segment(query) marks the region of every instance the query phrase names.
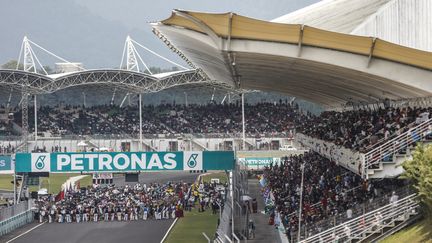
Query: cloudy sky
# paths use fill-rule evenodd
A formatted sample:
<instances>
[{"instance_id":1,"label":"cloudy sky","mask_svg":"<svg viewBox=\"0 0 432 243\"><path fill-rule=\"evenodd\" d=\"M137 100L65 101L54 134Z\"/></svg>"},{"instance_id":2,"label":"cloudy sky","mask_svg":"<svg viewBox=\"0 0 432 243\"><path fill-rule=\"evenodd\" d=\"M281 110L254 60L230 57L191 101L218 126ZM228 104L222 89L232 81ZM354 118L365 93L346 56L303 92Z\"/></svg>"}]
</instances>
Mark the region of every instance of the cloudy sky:
<instances>
[{"instance_id":1,"label":"cloudy sky","mask_svg":"<svg viewBox=\"0 0 432 243\"><path fill-rule=\"evenodd\" d=\"M160 20L168 17L172 9L180 9L213 12L233 12L261 19L269 20L319 1L317 0L163 0L38 0L1 0L0 17L0 64L18 58L22 38L25 34L33 41L52 52L70 61L83 62L86 68L113 67L118 67L120 63L124 41L128 34L137 41L164 56L180 62L152 33L148 22ZM151 66L158 66L167 67L172 65L157 59L144 51L140 51L142 58ZM43 65L53 66L58 61L36 49L35 50Z\"/></svg>"}]
</instances>

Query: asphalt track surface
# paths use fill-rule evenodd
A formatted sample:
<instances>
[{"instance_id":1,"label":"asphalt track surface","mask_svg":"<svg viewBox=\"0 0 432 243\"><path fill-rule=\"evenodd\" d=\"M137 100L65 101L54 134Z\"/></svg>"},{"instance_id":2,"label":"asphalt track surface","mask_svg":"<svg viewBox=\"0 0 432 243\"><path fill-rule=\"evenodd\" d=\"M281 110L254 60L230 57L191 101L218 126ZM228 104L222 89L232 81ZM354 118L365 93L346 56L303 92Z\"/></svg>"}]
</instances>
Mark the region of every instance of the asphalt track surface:
<instances>
[{"instance_id":1,"label":"asphalt track surface","mask_svg":"<svg viewBox=\"0 0 432 243\"><path fill-rule=\"evenodd\" d=\"M104 222L92 223L94 222L61 224L57 223L39 225L39 223L33 223L20 228L0 238L1 243L10 241L12 243L106 243L159 243L171 225L174 220L143 220L127 222ZM140 183L164 183L168 181L176 181L193 182L197 178L198 174L193 174L186 172L147 172L139 174L139 179ZM122 175L116 175L113 182L117 185L122 185L126 184ZM134 183L126 183L133 185ZM29 230L31 232L24 233Z\"/></svg>"}]
</instances>

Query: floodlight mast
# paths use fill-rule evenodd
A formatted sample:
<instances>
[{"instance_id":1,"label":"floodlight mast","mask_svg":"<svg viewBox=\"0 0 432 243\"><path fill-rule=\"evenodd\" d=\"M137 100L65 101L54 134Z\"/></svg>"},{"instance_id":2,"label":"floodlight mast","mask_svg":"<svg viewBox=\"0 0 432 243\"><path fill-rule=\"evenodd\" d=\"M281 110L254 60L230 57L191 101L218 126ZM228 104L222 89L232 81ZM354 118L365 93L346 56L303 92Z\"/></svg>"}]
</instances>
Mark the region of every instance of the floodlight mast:
<instances>
[{"instance_id":1,"label":"floodlight mast","mask_svg":"<svg viewBox=\"0 0 432 243\"><path fill-rule=\"evenodd\" d=\"M23 44L22 42L24 52L23 61L23 63L24 71L37 73L36 68L36 67L31 47L28 41L28 38L25 36L23 39ZM19 65L19 63L16 64ZM18 70L18 65L17 68Z\"/></svg>"}]
</instances>

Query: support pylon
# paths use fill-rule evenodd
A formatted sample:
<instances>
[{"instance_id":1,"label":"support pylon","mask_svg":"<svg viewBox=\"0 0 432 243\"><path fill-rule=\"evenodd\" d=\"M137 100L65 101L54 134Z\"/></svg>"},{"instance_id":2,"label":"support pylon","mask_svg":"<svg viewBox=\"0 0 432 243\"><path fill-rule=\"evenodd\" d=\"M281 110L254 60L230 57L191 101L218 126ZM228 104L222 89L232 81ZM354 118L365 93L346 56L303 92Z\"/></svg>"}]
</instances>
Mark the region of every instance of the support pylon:
<instances>
[{"instance_id":1,"label":"support pylon","mask_svg":"<svg viewBox=\"0 0 432 243\"><path fill-rule=\"evenodd\" d=\"M29 137L28 139L29 134L28 115L28 97L29 95L26 89L25 88L22 92L21 108L22 114L22 141L23 145L20 150L22 151L20 152L28 152L28 143Z\"/></svg>"},{"instance_id":2,"label":"support pylon","mask_svg":"<svg viewBox=\"0 0 432 243\"><path fill-rule=\"evenodd\" d=\"M33 51L27 37L25 36L23 39L22 45L23 51L23 63L24 71L37 73L35 72L37 72L34 55ZM19 65L19 64L20 63L16 64Z\"/></svg>"},{"instance_id":3,"label":"support pylon","mask_svg":"<svg viewBox=\"0 0 432 243\"><path fill-rule=\"evenodd\" d=\"M126 41L126 45L127 51L126 56L127 54L126 62L126 66L127 70L140 71L138 63L137 56L135 53L135 49L130 37L131 36L127 36Z\"/></svg>"}]
</instances>

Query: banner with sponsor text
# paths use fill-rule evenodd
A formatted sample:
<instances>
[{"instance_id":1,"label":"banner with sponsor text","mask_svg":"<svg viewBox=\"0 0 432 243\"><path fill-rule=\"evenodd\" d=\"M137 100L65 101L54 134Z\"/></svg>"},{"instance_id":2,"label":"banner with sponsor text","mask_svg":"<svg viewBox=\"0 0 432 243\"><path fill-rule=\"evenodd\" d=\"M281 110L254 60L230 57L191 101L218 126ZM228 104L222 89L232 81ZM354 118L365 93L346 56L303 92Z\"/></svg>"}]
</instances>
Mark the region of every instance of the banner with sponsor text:
<instances>
[{"instance_id":1,"label":"banner with sponsor text","mask_svg":"<svg viewBox=\"0 0 432 243\"><path fill-rule=\"evenodd\" d=\"M255 157L251 158L252 157L249 157L245 158L238 158L239 163L241 163L246 166L250 170L261 170L265 168L263 167L270 166L270 164L277 165L275 164L280 164L281 160L281 158L271 157L258 157L260 158Z\"/></svg>"},{"instance_id":2,"label":"banner with sponsor text","mask_svg":"<svg viewBox=\"0 0 432 243\"><path fill-rule=\"evenodd\" d=\"M13 161L11 156L0 156L0 174L13 174L14 170L13 169Z\"/></svg>"},{"instance_id":3,"label":"banner with sponsor text","mask_svg":"<svg viewBox=\"0 0 432 243\"><path fill-rule=\"evenodd\" d=\"M235 164L233 151L186 151L182 152L119 152L63 153L16 153L15 172L98 172L120 172L137 171L178 170L232 170Z\"/></svg>"}]
</instances>

